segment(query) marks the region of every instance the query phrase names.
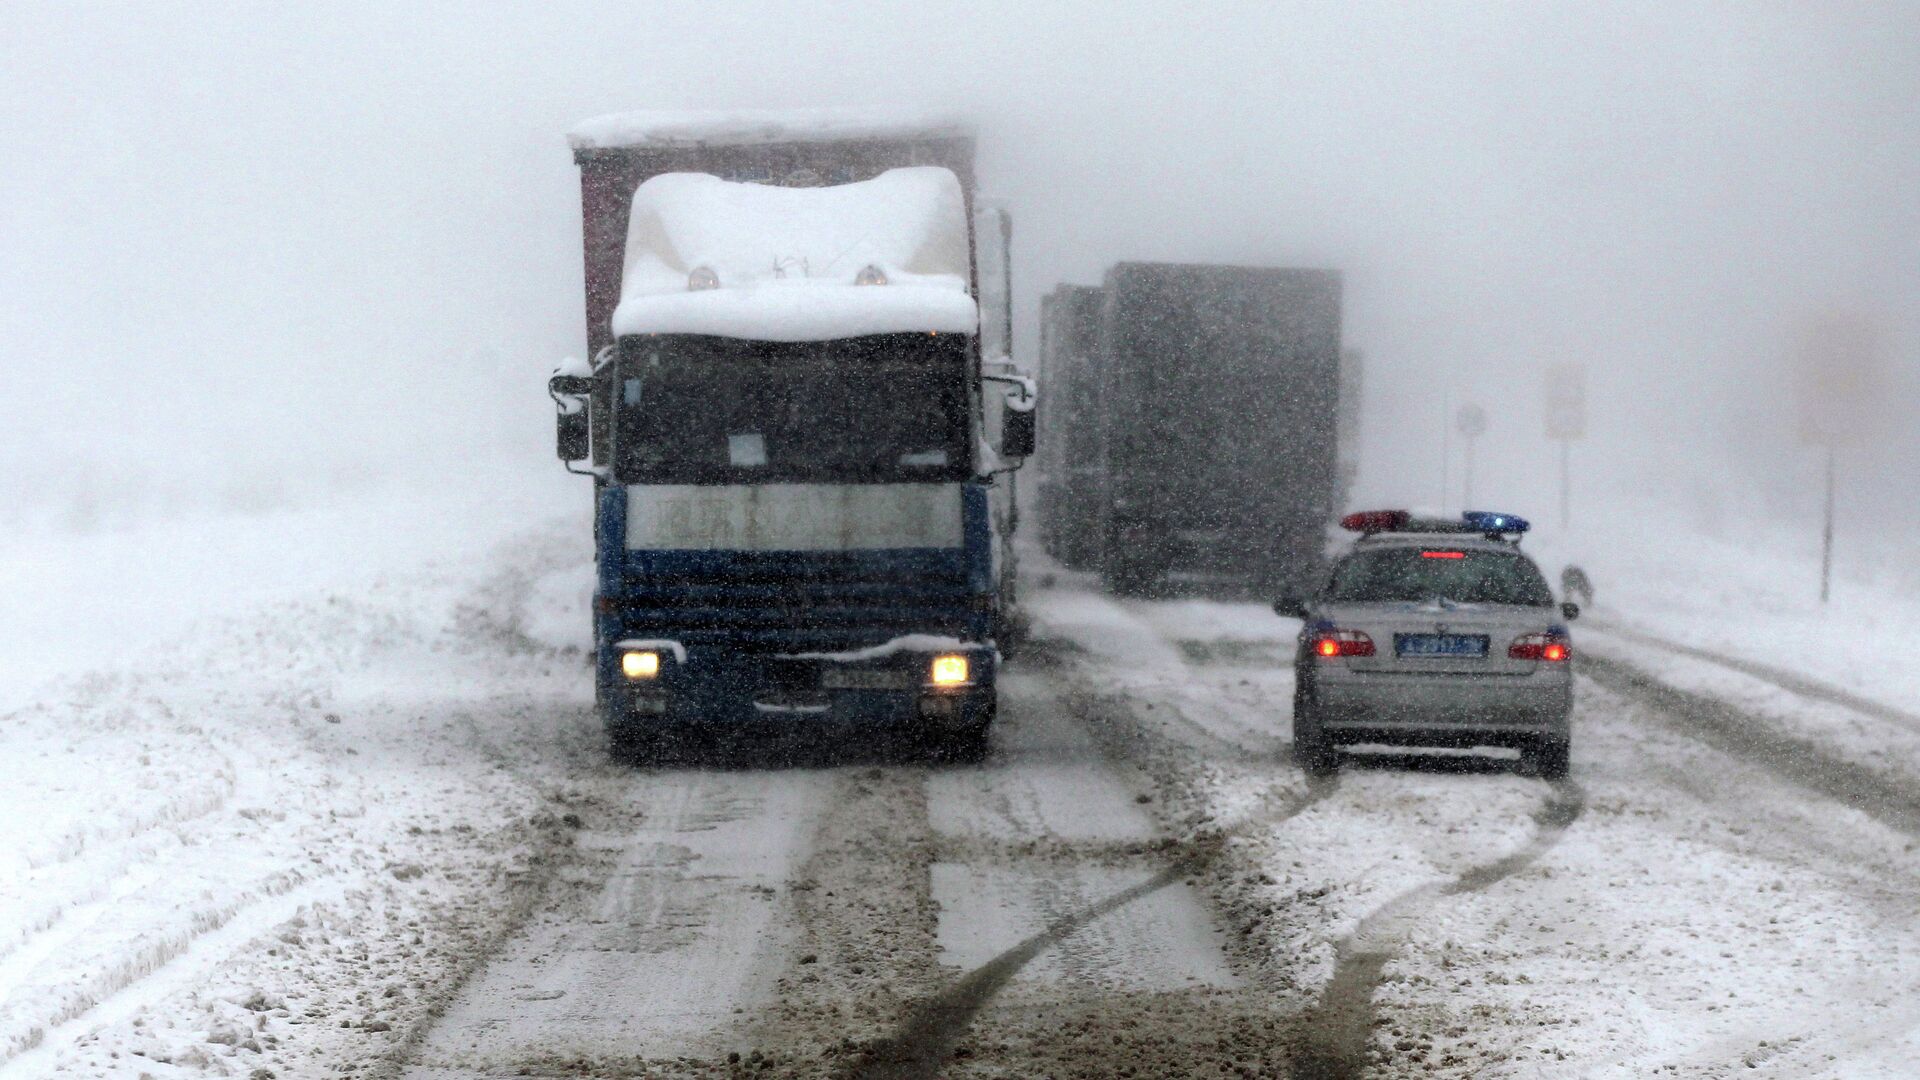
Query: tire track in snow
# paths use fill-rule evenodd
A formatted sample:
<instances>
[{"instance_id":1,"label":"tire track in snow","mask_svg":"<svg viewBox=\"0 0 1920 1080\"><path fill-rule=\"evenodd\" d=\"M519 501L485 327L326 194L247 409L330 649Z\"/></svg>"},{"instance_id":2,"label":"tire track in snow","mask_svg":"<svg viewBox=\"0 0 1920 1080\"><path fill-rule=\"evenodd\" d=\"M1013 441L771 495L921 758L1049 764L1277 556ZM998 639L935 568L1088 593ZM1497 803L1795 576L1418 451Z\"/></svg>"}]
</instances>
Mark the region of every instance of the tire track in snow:
<instances>
[{"instance_id":1,"label":"tire track in snow","mask_svg":"<svg viewBox=\"0 0 1920 1080\"><path fill-rule=\"evenodd\" d=\"M896 1032L844 1075L850 1080L922 1080L939 1076L959 1039L967 1032L978 1012L1030 962L1106 915L1188 877L1205 871L1225 846L1232 833L1250 828L1272 828L1283 824L1333 793L1334 783L1316 784L1279 811L1259 815L1227 830L1211 833L1176 847L1182 851L1177 860L1149 878L1059 918L1035 934L954 981L948 987L911 1010Z\"/></svg>"},{"instance_id":2,"label":"tire track in snow","mask_svg":"<svg viewBox=\"0 0 1920 1080\"><path fill-rule=\"evenodd\" d=\"M454 1004L488 963L524 930L567 873L581 871L590 861L575 845L572 833L539 828L528 835L530 873L514 878L492 927L473 950L454 964L432 991L415 1021L407 1026L372 1071L376 1080L398 1078ZM544 574L566 569L579 555L576 547L549 529L530 531L500 569L455 607L455 619L472 625L507 650L564 660L566 652L536 640L524 630L527 607ZM542 777L523 750L514 753L494 739L471 712L463 712L458 721L472 734L472 747L499 772L559 813L570 803L561 797L568 786L584 790L595 808L615 806L631 781L631 772L577 743L556 739L549 748L572 759L572 768ZM599 876L611 871L610 865L592 869ZM535 712L534 703L525 703L528 714Z\"/></svg>"},{"instance_id":3,"label":"tire track in snow","mask_svg":"<svg viewBox=\"0 0 1920 1080\"><path fill-rule=\"evenodd\" d=\"M1675 721L1671 726L1722 751L1759 766L1803 788L1857 810L1904 834L1920 837L1920 794L1863 766L1842 759L1814 741L1777 731L1772 725L1723 700L1670 685L1625 662L1587 652L1581 657L1581 672L1612 691L1648 705Z\"/></svg>"},{"instance_id":4,"label":"tire track in snow","mask_svg":"<svg viewBox=\"0 0 1920 1080\"><path fill-rule=\"evenodd\" d=\"M134 949L119 948L90 980L67 983L50 994L38 995L0 1016L0 1079L29 1078L52 1074L52 1057L88 1029L128 1020L179 987L201 982L228 956L304 911L336 899L346 887L333 877L310 881L290 873L273 876L239 897L199 908L184 922L138 942Z\"/></svg>"},{"instance_id":5,"label":"tire track in snow","mask_svg":"<svg viewBox=\"0 0 1920 1080\"><path fill-rule=\"evenodd\" d=\"M1619 625L1609 620L1597 623L1596 629L1623 639L1714 664L1768 683L1797 696L1842 707L1882 721L1920 732L1920 715L1854 693L1832 684L1781 668L1700 647L1674 642L1643 631Z\"/></svg>"},{"instance_id":6,"label":"tire track in snow","mask_svg":"<svg viewBox=\"0 0 1920 1080\"><path fill-rule=\"evenodd\" d=\"M1585 808L1586 795L1576 783L1564 780L1553 783L1550 797L1535 814L1536 834L1525 846L1502 858L1470 868L1450 881L1422 886L1394 898L1366 917L1338 947L1335 971L1315 1005L1306 1013L1298 1027L1302 1034L1289 1074L1290 1080L1347 1080L1361 1075L1367 1067L1367 1051L1377 1011L1372 1000L1386 964L1395 956L1411 922L1434 903L1452 896L1482 890L1528 867L1553 847Z\"/></svg>"}]
</instances>

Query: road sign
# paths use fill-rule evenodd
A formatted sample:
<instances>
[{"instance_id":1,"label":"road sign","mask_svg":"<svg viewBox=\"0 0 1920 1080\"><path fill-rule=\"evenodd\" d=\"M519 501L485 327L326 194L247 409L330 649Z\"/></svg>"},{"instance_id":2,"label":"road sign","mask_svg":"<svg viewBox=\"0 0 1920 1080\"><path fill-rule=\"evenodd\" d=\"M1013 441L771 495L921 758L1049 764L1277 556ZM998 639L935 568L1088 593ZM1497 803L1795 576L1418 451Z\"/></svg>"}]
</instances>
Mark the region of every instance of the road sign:
<instances>
[{"instance_id":1,"label":"road sign","mask_svg":"<svg viewBox=\"0 0 1920 1080\"><path fill-rule=\"evenodd\" d=\"M1828 447L1860 438L1871 425L1883 417L1886 385L1884 339L1876 322L1859 313L1832 312L1810 322L1803 332L1796 358L1800 437L1808 445Z\"/></svg>"},{"instance_id":2,"label":"road sign","mask_svg":"<svg viewBox=\"0 0 1920 1080\"><path fill-rule=\"evenodd\" d=\"M1545 388L1545 425L1547 438L1566 441L1582 438L1586 430L1586 401L1584 368L1578 363L1558 363L1548 367Z\"/></svg>"},{"instance_id":3,"label":"road sign","mask_svg":"<svg viewBox=\"0 0 1920 1080\"><path fill-rule=\"evenodd\" d=\"M1879 322L1861 311L1830 311L1807 323L1799 344L1796 381L1801 441L1825 450L1825 487L1820 597L1824 604L1831 594L1837 475L1837 446L1869 436L1891 420L1887 407L1886 344Z\"/></svg>"},{"instance_id":4,"label":"road sign","mask_svg":"<svg viewBox=\"0 0 1920 1080\"><path fill-rule=\"evenodd\" d=\"M1456 427L1460 434L1472 440L1485 433L1488 423L1487 412L1480 406L1473 403L1466 403L1461 406L1456 414Z\"/></svg>"}]
</instances>

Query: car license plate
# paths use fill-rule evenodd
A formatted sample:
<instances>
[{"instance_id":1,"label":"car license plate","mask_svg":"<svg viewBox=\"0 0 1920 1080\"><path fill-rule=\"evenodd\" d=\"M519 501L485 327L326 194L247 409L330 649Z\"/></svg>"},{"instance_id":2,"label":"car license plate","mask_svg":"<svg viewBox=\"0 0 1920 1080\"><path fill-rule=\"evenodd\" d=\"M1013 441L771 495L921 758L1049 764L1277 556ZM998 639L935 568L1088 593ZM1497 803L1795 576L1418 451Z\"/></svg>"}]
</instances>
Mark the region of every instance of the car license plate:
<instances>
[{"instance_id":1,"label":"car license plate","mask_svg":"<svg viewBox=\"0 0 1920 1080\"><path fill-rule=\"evenodd\" d=\"M1488 652L1489 637L1482 635L1436 634L1399 634L1394 636L1396 653L1399 657L1418 658L1425 657L1446 658L1484 658Z\"/></svg>"},{"instance_id":2,"label":"car license plate","mask_svg":"<svg viewBox=\"0 0 1920 1080\"><path fill-rule=\"evenodd\" d=\"M897 670L846 669L829 668L822 673L822 685L824 689L891 690L911 690L915 684L913 672Z\"/></svg>"}]
</instances>

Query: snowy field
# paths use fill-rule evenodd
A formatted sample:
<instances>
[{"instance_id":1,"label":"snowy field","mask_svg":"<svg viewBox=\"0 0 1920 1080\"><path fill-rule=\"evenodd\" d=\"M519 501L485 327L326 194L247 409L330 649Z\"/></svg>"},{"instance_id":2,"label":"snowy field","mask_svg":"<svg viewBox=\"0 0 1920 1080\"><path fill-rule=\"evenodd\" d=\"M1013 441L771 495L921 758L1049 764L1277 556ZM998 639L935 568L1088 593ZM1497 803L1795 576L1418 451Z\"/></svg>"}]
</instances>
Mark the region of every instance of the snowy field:
<instances>
[{"instance_id":1,"label":"snowy field","mask_svg":"<svg viewBox=\"0 0 1920 1080\"><path fill-rule=\"evenodd\" d=\"M319 1075L339 1063L377 1061L419 1023L439 993L533 894L526 886L570 839L568 801L598 762L583 644L591 561L583 509L533 498L494 517L469 504L396 491L382 499L241 517L211 515L39 544L15 535L6 566L22 618L9 620L0 751L14 764L0 793L0 1076L67 1074L104 1076ZM484 521L521 522L489 536L472 528Z\"/></svg>"},{"instance_id":2,"label":"snowy field","mask_svg":"<svg viewBox=\"0 0 1920 1080\"><path fill-rule=\"evenodd\" d=\"M1770 618L1713 618L1775 578L1702 544L1712 563L1631 551L1586 560L1602 596L1575 639L1618 669L1695 696L1673 700L1595 670L1580 682L1573 780L1552 786L1496 761L1357 755L1335 780L1311 783L1285 759L1293 625L1256 604L1115 601L1033 556L1029 592L1042 645L1013 668L994 755L982 767L931 768L908 747L804 744L713 770L624 771L606 762L592 717L585 628L591 569L583 491L559 483L524 494L427 502L412 491L236 518L209 516L97 534L11 533L7 573L46 611L12 626L0 747L14 763L0 808L0 1077L411 1076L952 1075L1136 1075L1467 1076L1911 1077L1920 1066L1920 889L1914 886L1920 802L1898 674L1856 679L1792 656L1808 608L1781 594ZM1873 619L1889 641L1920 635L1894 602L1860 593L1813 617ZM1754 724L1758 742L1702 730L1689 712L1705 701L1727 730ZM1802 740L1820 769L1768 758L1780 735ZM1854 769L1884 801L1864 806L1830 783ZM1818 683L1781 685L1769 664Z\"/></svg>"}]
</instances>

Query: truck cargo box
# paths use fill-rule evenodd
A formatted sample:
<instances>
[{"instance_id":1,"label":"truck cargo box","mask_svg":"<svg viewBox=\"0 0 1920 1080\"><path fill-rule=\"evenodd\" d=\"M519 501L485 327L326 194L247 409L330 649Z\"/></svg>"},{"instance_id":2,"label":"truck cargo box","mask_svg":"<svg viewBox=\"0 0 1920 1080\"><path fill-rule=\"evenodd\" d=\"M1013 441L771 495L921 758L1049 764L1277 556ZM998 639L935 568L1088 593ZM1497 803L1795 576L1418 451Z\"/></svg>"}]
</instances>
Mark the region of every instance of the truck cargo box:
<instances>
[{"instance_id":1,"label":"truck cargo box","mask_svg":"<svg viewBox=\"0 0 1920 1080\"><path fill-rule=\"evenodd\" d=\"M1123 263L1108 271L1101 297L1095 420L1100 483L1083 487L1103 500L1107 517L1096 535L1101 570L1116 592L1220 590L1272 596L1319 573L1328 523L1336 508L1340 485L1338 417L1341 380L1340 277L1329 270ZM1076 427L1090 423L1076 412Z\"/></svg>"}]
</instances>

